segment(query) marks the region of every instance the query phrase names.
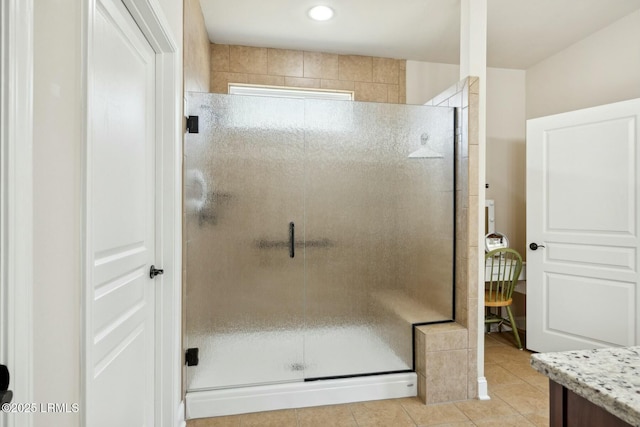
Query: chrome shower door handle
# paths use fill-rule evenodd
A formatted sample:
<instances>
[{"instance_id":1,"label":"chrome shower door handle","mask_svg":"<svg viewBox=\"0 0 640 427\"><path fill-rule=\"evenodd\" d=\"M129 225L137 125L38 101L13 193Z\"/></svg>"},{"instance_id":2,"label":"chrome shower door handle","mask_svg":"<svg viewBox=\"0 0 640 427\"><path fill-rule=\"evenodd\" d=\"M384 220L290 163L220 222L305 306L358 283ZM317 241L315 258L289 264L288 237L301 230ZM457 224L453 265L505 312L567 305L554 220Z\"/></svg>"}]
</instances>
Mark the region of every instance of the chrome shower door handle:
<instances>
[{"instance_id":1,"label":"chrome shower door handle","mask_svg":"<svg viewBox=\"0 0 640 427\"><path fill-rule=\"evenodd\" d=\"M294 258L295 256L295 226L294 222L290 222L289 225L289 254L290 258Z\"/></svg>"}]
</instances>

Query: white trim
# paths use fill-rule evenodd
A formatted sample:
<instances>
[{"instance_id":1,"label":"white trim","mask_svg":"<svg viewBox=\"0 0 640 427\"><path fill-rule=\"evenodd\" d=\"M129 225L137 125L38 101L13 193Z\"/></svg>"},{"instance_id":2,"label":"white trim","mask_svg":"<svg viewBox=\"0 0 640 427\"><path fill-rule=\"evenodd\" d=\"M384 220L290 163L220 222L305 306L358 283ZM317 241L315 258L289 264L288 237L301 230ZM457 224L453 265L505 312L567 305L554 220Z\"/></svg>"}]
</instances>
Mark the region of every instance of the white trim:
<instances>
[{"instance_id":1,"label":"white trim","mask_svg":"<svg viewBox=\"0 0 640 427\"><path fill-rule=\"evenodd\" d=\"M488 384L486 378L482 376L483 377L478 377L477 381L478 385L478 399L481 400L490 400L490 397L488 393Z\"/></svg>"},{"instance_id":2,"label":"white trim","mask_svg":"<svg viewBox=\"0 0 640 427\"><path fill-rule=\"evenodd\" d=\"M176 412L176 417L174 423L175 427L186 427L185 403L183 399L182 400Z\"/></svg>"},{"instance_id":3,"label":"white trim","mask_svg":"<svg viewBox=\"0 0 640 427\"><path fill-rule=\"evenodd\" d=\"M157 289L156 354L156 402L158 403L156 415L156 426L168 426L173 424L179 404L182 400L182 343L181 339L182 329L182 169L181 119L182 113L181 53L177 52L168 52L157 55L157 103L158 107L157 118L159 125L156 136L159 144L162 175L161 180L161 204L159 208L162 217L158 223L159 264L163 267L165 272Z\"/></svg>"},{"instance_id":4,"label":"white trim","mask_svg":"<svg viewBox=\"0 0 640 427\"><path fill-rule=\"evenodd\" d=\"M304 382L274 384L250 387L189 392L186 398L187 418L190 419L283 409L330 405L366 401L417 396L417 375L414 371L410 373L393 374Z\"/></svg>"},{"instance_id":5,"label":"white trim","mask_svg":"<svg viewBox=\"0 0 640 427\"><path fill-rule=\"evenodd\" d=\"M235 95L244 95L270 97L281 97L301 99L311 99L354 101L354 92L343 90L320 89L277 86L261 85L232 83L228 83L228 94Z\"/></svg>"},{"instance_id":6,"label":"white trim","mask_svg":"<svg viewBox=\"0 0 640 427\"><path fill-rule=\"evenodd\" d=\"M174 53L178 52L176 40L171 35L171 30L167 20L162 12L157 0L122 0L133 18L140 27L143 33L156 53Z\"/></svg>"},{"instance_id":7,"label":"white trim","mask_svg":"<svg viewBox=\"0 0 640 427\"><path fill-rule=\"evenodd\" d=\"M0 145L2 163L1 192L1 235L0 250L3 257L0 261L1 279L0 292L2 305L0 309L2 326L0 341L0 358L10 368L11 378L10 388L14 391L14 402L33 402L33 250L32 246L33 226L33 186L32 182L33 162L32 158L33 136L33 42L34 20L33 0L7 0L2 2L1 21L1 64ZM32 414L7 415L7 426L31 426L33 422Z\"/></svg>"},{"instance_id":8,"label":"white trim","mask_svg":"<svg viewBox=\"0 0 640 427\"><path fill-rule=\"evenodd\" d=\"M81 259L80 263L82 284L81 289L81 322L80 327L81 331L80 344L80 406L85 409L80 412L80 424L87 426L87 422L89 403L88 397L91 392L90 381L92 370L92 356L90 350L92 346L91 334L92 328L90 307L91 303L91 295L87 288L86 283L92 283L89 249L91 246L89 230L88 206L92 203L86 177L88 176L88 160L92 157L86 142L82 146L80 165L81 176L84 178L81 187L80 203L81 207L81 233L83 237L80 250ZM93 35L93 17L95 13L95 0L81 3L81 66L82 70L81 109L85 114L81 123L81 132L87 142L91 129L89 125L88 97L90 53L89 47L92 43L89 37Z\"/></svg>"},{"instance_id":9,"label":"white trim","mask_svg":"<svg viewBox=\"0 0 640 427\"><path fill-rule=\"evenodd\" d=\"M182 184L182 155L181 134L182 65L181 50L176 40L157 0L122 0L156 53L156 128L158 180L157 208L158 212L157 231L157 245L158 263L166 272L158 282L156 294L156 342L155 427L175 426L180 416L181 390L181 303L182 293L181 282L182 256L181 252L182 232L181 222ZM93 31L93 20L96 0L87 2L83 16L84 22L83 53L84 85L83 104L87 113L83 133L88 140L90 133L88 126L88 83L91 75L89 46ZM90 324L90 297L83 286L83 301L82 384L82 407L87 407L87 394L92 391L87 368L90 362L89 344ZM84 187L83 192L84 219L83 266L83 283L89 283L91 270L87 264L90 233L87 228L86 210L90 203L90 193ZM83 158L83 177L87 175L89 152L85 151ZM86 425L86 414L81 422Z\"/></svg>"},{"instance_id":10,"label":"white trim","mask_svg":"<svg viewBox=\"0 0 640 427\"><path fill-rule=\"evenodd\" d=\"M478 111L477 174L476 181L469 176L469 183L476 182L477 188L469 188L470 196L477 195L479 203L476 204L478 229L475 237L471 236L475 241L470 241L469 245L481 248L484 237L485 211L484 207L486 175L486 118L487 34L487 14L488 0L462 0L460 20L461 25L460 42L460 78L475 76L479 78ZM477 368L479 379L484 377L484 286L477 286L478 311L475 315L477 328ZM475 276L475 281L480 284L484 283L484 251L478 250L476 261L476 271L469 271L469 282ZM475 313L468 313L469 319ZM469 211L469 215L472 219L474 215Z\"/></svg>"}]
</instances>

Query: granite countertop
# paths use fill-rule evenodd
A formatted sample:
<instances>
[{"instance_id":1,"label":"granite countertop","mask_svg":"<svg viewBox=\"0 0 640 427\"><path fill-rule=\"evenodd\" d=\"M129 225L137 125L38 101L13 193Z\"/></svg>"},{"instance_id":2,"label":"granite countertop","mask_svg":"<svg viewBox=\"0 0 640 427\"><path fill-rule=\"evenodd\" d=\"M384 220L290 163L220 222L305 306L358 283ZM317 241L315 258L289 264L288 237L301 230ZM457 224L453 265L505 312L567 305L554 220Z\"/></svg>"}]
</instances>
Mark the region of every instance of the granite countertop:
<instances>
[{"instance_id":1,"label":"granite countertop","mask_svg":"<svg viewBox=\"0 0 640 427\"><path fill-rule=\"evenodd\" d=\"M539 372L544 374L554 381L634 426L640 426L640 346L630 347L534 354L531 357L531 366Z\"/></svg>"}]
</instances>

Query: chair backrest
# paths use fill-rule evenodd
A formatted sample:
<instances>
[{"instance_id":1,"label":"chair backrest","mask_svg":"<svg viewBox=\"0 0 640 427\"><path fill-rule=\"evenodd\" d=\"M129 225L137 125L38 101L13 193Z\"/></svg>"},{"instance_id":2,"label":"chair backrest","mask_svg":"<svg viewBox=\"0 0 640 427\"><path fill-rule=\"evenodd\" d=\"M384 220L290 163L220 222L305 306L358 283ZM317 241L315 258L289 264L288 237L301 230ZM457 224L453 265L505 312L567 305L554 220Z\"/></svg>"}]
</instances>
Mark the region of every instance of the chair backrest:
<instances>
[{"instance_id":1,"label":"chair backrest","mask_svg":"<svg viewBox=\"0 0 640 427\"><path fill-rule=\"evenodd\" d=\"M485 256L485 260L487 276L485 279L486 288L485 293L485 298L489 301L504 301L510 299L516 284L522 268L522 258L518 252L509 248L499 248L488 252Z\"/></svg>"}]
</instances>

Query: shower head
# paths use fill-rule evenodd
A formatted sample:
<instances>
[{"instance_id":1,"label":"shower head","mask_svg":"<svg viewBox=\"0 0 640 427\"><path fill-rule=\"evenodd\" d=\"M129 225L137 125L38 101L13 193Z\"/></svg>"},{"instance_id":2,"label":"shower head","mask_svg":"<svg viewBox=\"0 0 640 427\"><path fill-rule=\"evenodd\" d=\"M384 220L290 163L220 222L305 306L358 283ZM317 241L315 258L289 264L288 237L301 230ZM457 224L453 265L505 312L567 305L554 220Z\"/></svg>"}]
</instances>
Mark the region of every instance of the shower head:
<instances>
[{"instance_id":1,"label":"shower head","mask_svg":"<svg viewBox=\"0 0 640 427\"><path fill-rule=\"evenodd\" d=\"M409 154L408 158L443 158L443 155L432 150L426 145L429 139L429 135L426 133L421 134L421 147L417 150Z\"/></svg>"}]
</instances>

